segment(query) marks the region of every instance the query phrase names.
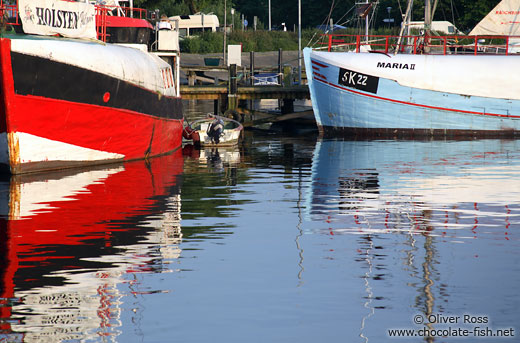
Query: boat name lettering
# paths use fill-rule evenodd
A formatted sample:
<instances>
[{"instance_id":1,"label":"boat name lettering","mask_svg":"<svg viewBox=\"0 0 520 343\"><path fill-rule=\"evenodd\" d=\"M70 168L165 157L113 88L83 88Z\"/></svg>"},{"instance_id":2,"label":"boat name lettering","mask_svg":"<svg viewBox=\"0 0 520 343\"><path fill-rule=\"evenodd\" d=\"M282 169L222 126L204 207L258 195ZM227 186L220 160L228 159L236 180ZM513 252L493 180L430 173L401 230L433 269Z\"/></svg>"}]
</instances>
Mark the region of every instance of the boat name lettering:
<instances>
[{"instance_id":1,"label":"boat name lettering","mask_svg":"<svg viewBox=\"0 0 520 343\"><path fill-rule=\"evenodd\" d=\"M520 14L520 11L516 10L505 10L507 11L501 10L497 10L495 13L498 15L515 15L515 16Z\"/></svg>"},{"instance_id":2,"label":"boat name lettering","mask_svg":"<svg viewBox=\"0 0 520 343\"><path fill-rule=\"evenodd\" d=\"M385 68L400 69L404 69L415 70L415 64L401 63L392 63L378 62L377 64L377 68Z\"/></svg>"},{"instance_id":3,"label":"boat name lettering","mask_svg":"<svg viewBox=\"0 0 520 343\"><path fill-rule=\"evenodd\" d=\"M378 85L379 78L369 75L364 74L346 69L340 68L339 75L338 83L345 86L358 89L369 92L373 93L377 93Z\"/></svg>"},{"instance_id":4,"label":"boat name lettering","mask_svg":"<svg viewBox=\"0 0 520 343\"><path fill-rule=\"evenodd\" d=\"M36 12L38 19L38 25L42 25L54 27L73 29L78 29L78 24L79 14L75 12L71 11L51 9L48 8L36 7Z\"/></svg>"}]
</instances>

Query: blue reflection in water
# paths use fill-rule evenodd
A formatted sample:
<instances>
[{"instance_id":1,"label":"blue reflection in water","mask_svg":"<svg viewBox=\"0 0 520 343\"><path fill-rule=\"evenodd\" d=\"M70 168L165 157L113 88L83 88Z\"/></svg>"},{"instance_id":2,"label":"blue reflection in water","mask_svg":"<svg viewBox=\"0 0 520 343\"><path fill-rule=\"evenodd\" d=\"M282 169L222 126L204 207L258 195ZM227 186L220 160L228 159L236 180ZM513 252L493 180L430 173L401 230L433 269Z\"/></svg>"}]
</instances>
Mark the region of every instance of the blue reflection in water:
<instances>
[{"instance_id":1,"label":"blue reflection in water","mask_svg":"<svg viewBox=\"0 0 520 343\"><path fill-rule=\"evenodd\" d=\"M312 182L307 201L307 215L310 221L325 223L322 227L309 226L309 234L349 235L358 236L358 262L365 266L366 272L362 277L366 288L366 312L362 320L360 335L366 342L371 337L377 341L385 338L385 330L391 328L422 328L413 323L412 316L420 314L425 317L441 313L459 320L457 327L472 329L474 325L463 322L465 314L480 315L489 319L491 328L515 328L519 301L510 287L518 285L520 192L520 159L519 142L492 140L470 141L359 141L318 141L313 159ZM443 329L447 326L429 322L428 329Z\"/></svg>"},{"instance_id":2,"label":"blue reflection in water","mask_svg":"<svg viewBox=\"0 0 520 343\"><path fill-rule=\"evenodd\" d=\"M519 277L520 154L517 141L341 141L256 134L247 134L244 143L234 149L187 149L173 156L65 174L6 180L2 189L2 240L0 313L2 338L13 341L106 341L129 342L316 342L388 342L388 328L439 329L447 326L439 323L414 324L414 316L488 316L490 329L516 327L520 306L518 296ZM472 328L470 324L460 322L452 327ZM450 338L419 339L446 342Z\"/></svg>"},{"instance_id":3,"label":"blue reflection in water","mask_svg":"<svg viewBox=\"0 0 520 343\"><path fill-rule=\"evenodd\" d=\"M318 142L314 158L312 189L307 211L312 220L326 220L336 223L344 221L353 224L348 227L336 228L336 232L362 229L363 233L372 230L377 232L406 231L439 235L452 240L472 239L482 235L487 239L509 240L508 232L499 229L510 229L512 219L518 215L515 211L518 204L520 192L520 172L518 168L520 154L517 141L482 140L478 141L429 142L397 141L354 142L340 141Z\"/></svg>"}]
</instances>

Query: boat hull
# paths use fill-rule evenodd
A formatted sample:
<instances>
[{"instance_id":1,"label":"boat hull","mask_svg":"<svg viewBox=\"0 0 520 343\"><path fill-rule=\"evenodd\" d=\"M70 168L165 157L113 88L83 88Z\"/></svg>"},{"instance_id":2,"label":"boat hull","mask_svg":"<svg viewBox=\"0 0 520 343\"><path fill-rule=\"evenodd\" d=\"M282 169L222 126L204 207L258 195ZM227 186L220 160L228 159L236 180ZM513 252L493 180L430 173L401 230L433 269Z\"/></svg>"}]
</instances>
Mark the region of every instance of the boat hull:
<instances>
[{"instance_id":1,"label":"boat hull","mask_svg":"<svg viewBox=\"0 0 520 343\"><path fill-rule=\"evenodd\" d=\"M81 41L46 38L27 39L1 38L0 45L2 88L0 134L0 165L3 170L15 174L140 159L169 153L181 147L183 122L181 98L176 96L169 66L157 61L147 53L134 49ZM85 62L94 60L101 54L111 60L104 69L102 60L97 63ZM133 64L128 62L128 58L143 59Z\"/></svg>"},{"instance_id":2,"label":"boat hull","mask_svg":"<svg viewBox=\"0 0 520 343\"><path fill-rule=\"evenodd\" d=\"M399 58L382 54L343 53L345 63L341 62L341 55L336 54L333 59L327 59L327 53L315 53L307 48L304 52L306 69L313 72L309 74L309 87L315 115L319 129L325 135L350 135L374 137L409 137L440 136L455 137L460 136L493 137L501 136L510 137L520 136L520 100L512 98L499 98L495 86L504 88L504 82L487 80L486 75L474 77L470 81L471 72L463 70L468 57L457 59L458 68L443 67L450 56L428 56L412 55ZM507 75L502 75L497 78L510 78L516 71L512 68ZM458 89L453 84L462 77L466 78ZM520 64L520 58L503 56L516 63ZM372 60L373 72L369 69ZM384 60L393 60L391 63Z\"/></svg>"}]
</instances>

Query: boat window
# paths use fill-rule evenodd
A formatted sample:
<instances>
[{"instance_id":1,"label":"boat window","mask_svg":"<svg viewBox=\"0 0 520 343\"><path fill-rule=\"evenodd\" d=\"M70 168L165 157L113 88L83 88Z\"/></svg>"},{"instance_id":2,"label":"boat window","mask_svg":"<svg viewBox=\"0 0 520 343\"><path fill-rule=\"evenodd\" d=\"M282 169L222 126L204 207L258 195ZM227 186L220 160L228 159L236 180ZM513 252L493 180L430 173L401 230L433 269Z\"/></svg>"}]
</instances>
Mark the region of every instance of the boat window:
<instances>
[{"instance_id":1,"label":"boat window","mask_svg":"<svg viewBox=\"0 0 520 343\"><path fill-rule=\"evenodd\" d=\"M198 34L203 32L203 28L191 28L190 31L190 35Z\"/></svg>"}]
</instances>

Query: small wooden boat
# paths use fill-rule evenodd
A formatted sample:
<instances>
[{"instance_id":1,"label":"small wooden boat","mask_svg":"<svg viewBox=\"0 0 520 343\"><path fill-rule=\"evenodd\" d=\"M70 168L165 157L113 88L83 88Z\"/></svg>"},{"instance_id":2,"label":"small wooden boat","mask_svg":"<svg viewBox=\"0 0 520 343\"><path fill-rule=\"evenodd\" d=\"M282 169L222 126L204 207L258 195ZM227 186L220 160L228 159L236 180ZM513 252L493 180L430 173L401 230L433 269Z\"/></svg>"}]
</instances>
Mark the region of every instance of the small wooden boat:
<instances>
[{"instance_id":1,"label":"small wooden boat","mask_svg":"<svg viewBox=\"0 0 520 343\"><path fill-rule=\"evenodd\" d=\"M196 120L189 126L199 134L200 142L201 146L213 146L217 147L224 146L232 146L237 145L243 129L242 124L235 120L229 118L210 115L208 118Z\"/></svg>"}]
</instances>

